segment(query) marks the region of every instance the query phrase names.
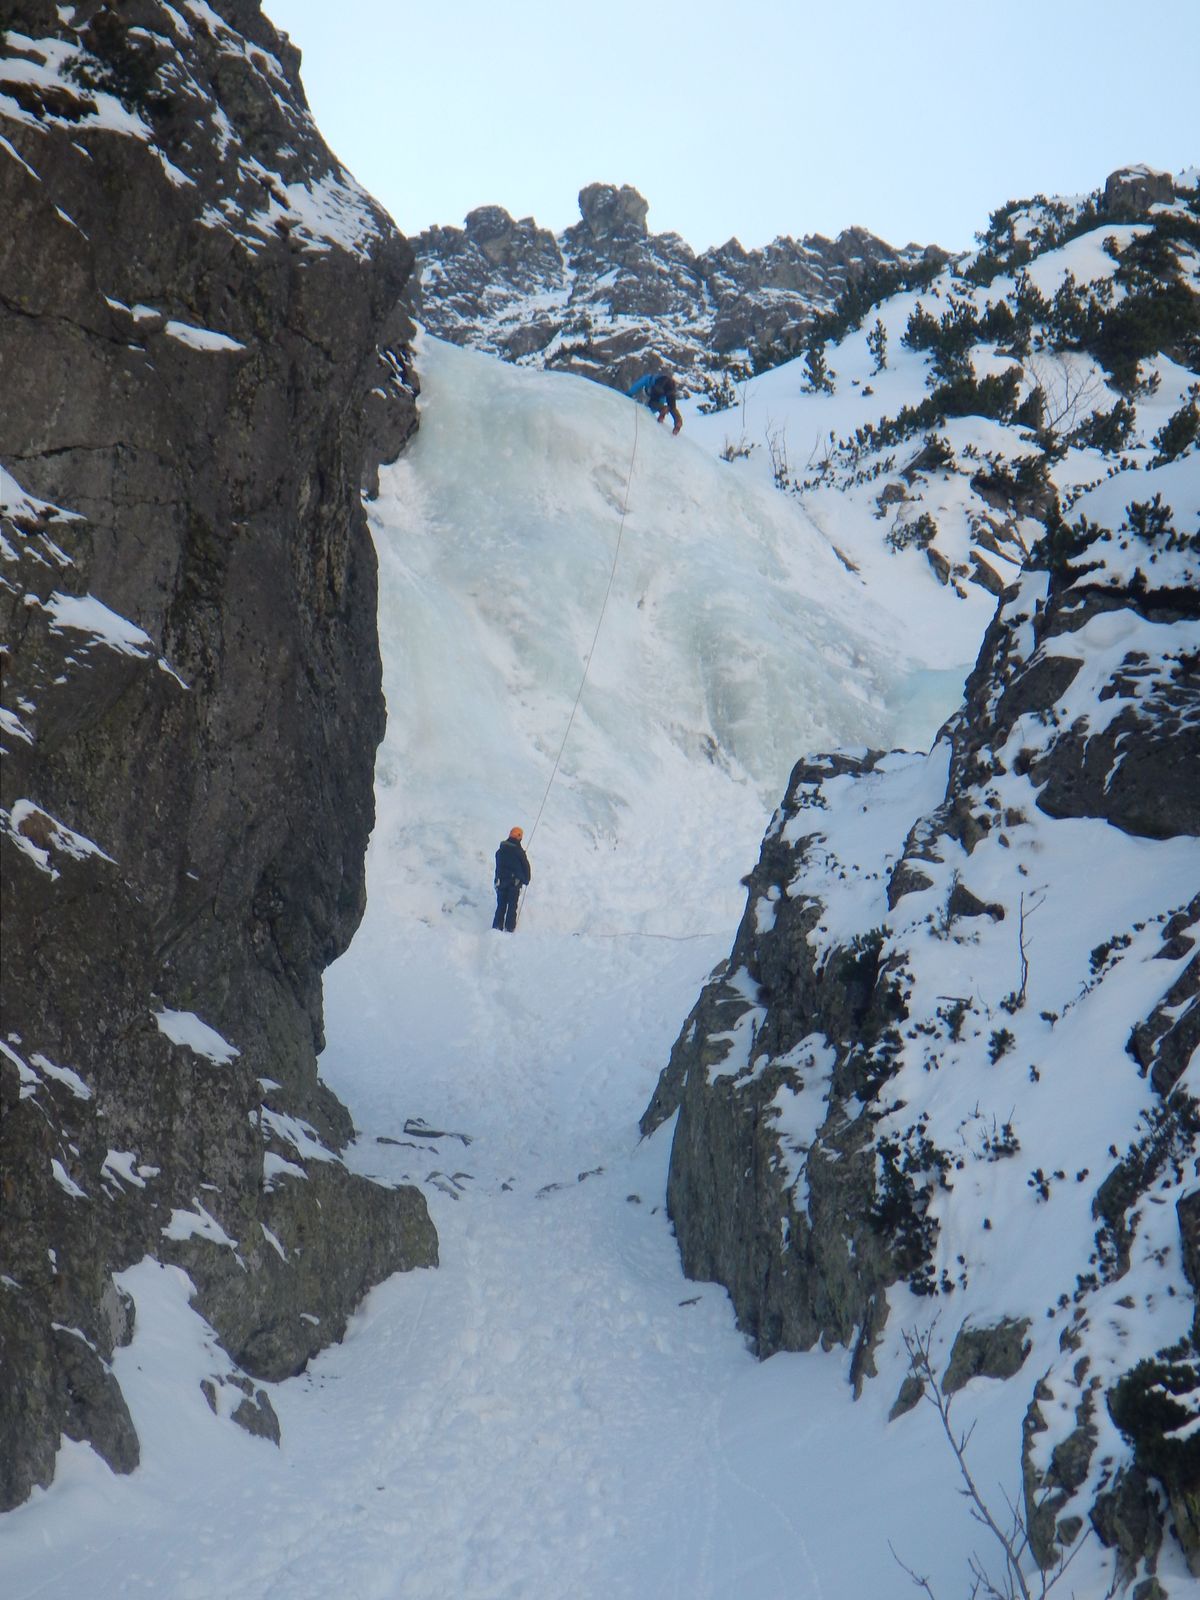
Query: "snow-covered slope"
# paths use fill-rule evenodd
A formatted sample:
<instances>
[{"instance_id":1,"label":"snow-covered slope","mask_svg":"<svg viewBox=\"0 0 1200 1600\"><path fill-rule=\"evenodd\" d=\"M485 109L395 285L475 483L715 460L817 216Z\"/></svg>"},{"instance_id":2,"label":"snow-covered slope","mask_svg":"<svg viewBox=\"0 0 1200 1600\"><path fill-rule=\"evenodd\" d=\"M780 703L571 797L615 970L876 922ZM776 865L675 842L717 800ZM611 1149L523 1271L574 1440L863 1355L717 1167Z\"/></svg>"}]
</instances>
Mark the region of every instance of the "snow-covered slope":
<instances>
[{"instance_id":1,"label":"snow-covered slope","mask_svg":"<svg viewBox=\"0 0 1200 1600\"><path fill-rule=\"evenodd\" d=\"M1005 273L996 259L985 283L976 257L949 266L925 288L891 296L866 313L858 326L820 347L819 381L809 358L793 360L726 390L726 408L713 413L692 402L688 433L728 460L734 471L800 497L805 513L860 572L870 597L922 631L929 613L914 604L913 561L928 563L928 579L965 601L936 610L936 627L954 659L974 645L997 594L1018 575L1056 496L1068 515L1078 498L1113 476L1163 464L1162 430L1195 414L1197 327L1200 298L1200 213L1182 175L1176 201L1154 206L1142 224L1119 224L1088 214L1091 199L1058 209L1058 225L1036 255ZM1128 497L1142 498L1145 485L1127 476Z\"/></svg>"},{"instance_id":2,"label":"snow-covered slope","mask_svg":"<svg viewBox=\"0 0 1200 1600\"><path fill-rule=\"evenodd\" d=\"M381 627L390 726L380 757L367 915L353 948L327 977L325 1077L351 1108L361 1135L350 1156L363 1174L422 1185L439 1232L441 1265L377 1290L345 1343L295 1383L267 1386L283 1428L279 1453L225 1425L229 1396L198 1391L216 1357L176 1275L145 1262L123 1279L139 1306L139 1332L116 1360L144 1446L142 1472L116 1485L83 1449L67 1445L58 1481L0 1528L18 1600L74 1597L84 1569L91 1595L311 1600L342 1592L409 1600L453 1594L526 1600L632 1595L787 1600L909 1593L889 1543L944 1596L959 1592L977 1536L931 1407L886 1422L907 1362L890 1346L856 1404L849 1348L753 1359L722 1289L684 1280L664 1210L668 1136L638 1142L637 1119L696 991L730 947L748 869L792 758L828 745L926 745L960 691L995 598L970 576L985 511L1013 550L1035 533L1020 505L992 506L972 481L1031 451L1014 419L948 422L950 452L880 470L824 443L925 395L928 356L899 346L911 306L885 306L890 366L871 378L864 329L831 354L835 394L805 395L795 366L746 388L746 436L761 406L760 448L733 462L718 459L735 412L697 417L673 440L617 396L567 378L531 374L424 342L421 435L407 458L384 473L372 516L381 569ZM840 860L829 859L830 899L848 928L886 892L885 827L936 803L938 774L919 757L885 757L887 780L837 817ZM977 1422L971 1462L992 1503L1019 1497L1022 1392L979 1378L955 1402L962 1425ZM516 938L489 931L491 850L514 821L530 833L535 882ZM943 575L917 539L893 539L901 497L936 520ZM1002 1261L975 1278L984 1310L1024 1264L1015 1226ZM780 419L804 448L799 467L773 471L767 437ZM1083 954L1083 931L1035 980L1056 983ZM1103 1593L1098 1561L1079 1563L1078 1596ZM774 477L822 479L802 495L778 492ZM570 716L587 654L594 656L573 725ZM1073 1241L1083 1232L1079 1201L1069 1188ZM1033 1287L1060 1276L1043 1262ZM973 947L944 940L957 962Z\"/></svg>"},{"instance_id":3,"label":"snow-covered slope","mask_svg":"<svg viewBox=\"0 0 1200 1600\"><path fill-rule=\"evenodd\" d=\"M381 570L381 628L390 726L380 757L367 919L350 956L329 974L324 1077L348 1097L362 1136L352 1155L363 1173L420 1182L436 1215L444 1268L377 1298L337 1364L316 1363L311 1380L268 1388L284 1428L280 1454L226 1426L228 1381L210 1409L198 1379L224 1370L177 1274L147 1262L122 1279L139 1305L134 1343L115 1358L143 1445L143 1469L116 1485L83 1448L65 1445L54 1486L7 1519L0 1533L18 1594L71 1595L76 1562L87 1560L91 1594L324 1595L335 1567L362 1593L595 1594L632 1590L647 1572L659 1587L679 1565L673 1537L701 1479L710 1511L722 1499L725 1468L708 1462L731 1386L757 1381L722 1294L684 1286L661 1208L665 1150L636 1158L636 1121L677 1025L736 924L748 865L796 746L890 742L901 725L924 744L954 700L945 647L905 639L787 496L737 479L686 435L674 440L627 401L581 379L529 373L425 340L421 432L407 457L384 473L372 514ZM536 878L517 938L491 933L491 850L514 821L526 826ZM695 1558L714 1595L751 1559L739 1515ZM657 1524L663 1439L680 1467L668 1530ZM556 780L546 794L602 608L604 621ZM238 1553L247 1495L265 1529L251 1564ZM302 1487L309 1452L338 1455L338 1471ZM116 1544L100 1531L114 1518L129 1536ZM187 1544L196 1554L181 1566L165 1554ZM44 1535L58 1551L47 1573Z\"/></svg>"}]
</instances>

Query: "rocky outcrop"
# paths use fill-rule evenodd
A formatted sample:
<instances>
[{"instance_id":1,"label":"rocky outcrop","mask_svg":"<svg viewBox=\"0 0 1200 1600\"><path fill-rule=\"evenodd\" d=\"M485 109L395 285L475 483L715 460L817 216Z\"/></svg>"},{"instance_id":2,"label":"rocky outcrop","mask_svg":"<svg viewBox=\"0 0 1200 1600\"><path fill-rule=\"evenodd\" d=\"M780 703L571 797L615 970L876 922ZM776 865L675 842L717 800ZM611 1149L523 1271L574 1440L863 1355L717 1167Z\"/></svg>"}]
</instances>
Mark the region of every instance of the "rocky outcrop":
<instances>
[{"instance_id":1,"label":"rocky outcrop","mask_svg":"<svg viewBox=\"0 0 1200 1600\"><path fill-rule=\"evenodd\" d=\"M419 272L415 312L432 334L521 362L570 370L624 387L652 362L667 363L700 385L702 373L732 361L748 362L754 350L782 342L798 344L816 312L829 307L843 289L880 265L913 266L944 254L910 245L899 251L858 227L846 230L835 239L780 237L763 249L746 251L736 239L697 255L676 233L654 234L647 229L648 202L629 185L592 183L579 192L581 220L556 238L529 218L515 221L499 206L471 211L462 228L432 227L414 240Z\"/></svg>"},{"instance_id":2,"label":"rocky outcrop","mask_svg":"<svg viewBox=\"0 0 1200 1600\"><path fill-rule=\"evenodd\" d=\"M948 1302L960 1329L943 1372L946 1396L982 1376L1030 1386L1024 1443L1025 1522L1037 1559L1050 1568L1092 1527L1121 1582L1149 1581L1167 1538L1195 1565L1200 1349L1196 1342L1196 1165L1200 1124L1195 868L1200 823L1196 586L1200 577L1194 473L1111 479L1081 500L1069 530L1053 504L1032 566L1004 591L960 710L928 757L866 751L799 762L748 881L748 904L728 963L710 979L678 1040L641 1127L650 1134L676 1112L667 1196L686 1272L723 1283L758 1352L843 1345L857 1390L887 1355L892 1374L904 1374L904 1333L888 1321L897 1304L927 1340ZM1022 1298L1006 1260L1032 1236L1055 1263L1056 1299ZM1135 491L1139 501L1160 489L1163 514L1150 525L1121 502ZM891 1411L897 1428L922 1394L910 1371ZM1080 1245L1073 1254L1059 1229L1068 1213Z\"/></svg>"},{"instance_id":3,"label":"rocky outcrop","mask_svg":"<svg viewBox=\"0 0 1200 1600\"><path fill-rule=\"evenodd\" d=\"M1196 715L1200 676L1196 659L1172 644L1172 625L1192 623L1200 614L1196 592L1159 586L1145 595L1107 581L1102 566L1094 583L1089 572L1070 572L1070 581L1055 583L1030 619L1031 637L1002 622L990 632L967 691L986 714L959 737L953 779L962 792L984 777L996 750L1019 732L1012 768L1036 787L1038 808L1053 818L1099 817L1126 833L1160 840L1200 833L1200 805L1193 778L1200 762L1200 727ZM1132 648L1101 678L1076 640L1090 630L1099 638L1113 621L1134 618L1147 643L1161 643L1162 650Z\"/></svg>"},{"instance_id":4,"label":"rocky outcrop","mask_svg":"<svg viewBox=\"0 0 1200 1600\"><path fill-rule=\"evenodd\" d=\"M891 759L871 751L861 757L839 755L799 764L748 886L752 911L744 917L727 969L710 980L683 1031L641 1126L646 1135L678 1109L667 1199L687 1275L726 1284L740 1320L763 1358L780 1350L854 1343L867 1370L885 1288L898 1274L872 1220L875 1158L870 1117L854 1107L865 1102L891 1049L903 1007L893 975L880 969L880 939L869 935L848 945L832 963L818 963L808 943L822 910L816 897L790 892L813 834L793 850L783 836L787 824L810 815L827 777L855 781ZM826 1040L845 1041L836 1055Z\"/></svg>"},{"instance_id":5,"label":"rocky outcrop","mask_svg":"<svg viewBox=\"0 0 1200 1600\"><path fill-rule=\"evenodd\" d=\"M670 365L716 409L728 408L733 377L772 366L802 353L816 318L824 318L823 339L860 321L865 310L901 284L924 286L951 257L935 245L894 248L862 228L848 227L835 237L782 235L760 249L747 250L736 238L698 253L676 234L650 231L647 200L632 186L592 182L579 193L580 221L556 236L529 218L515 220L503 208L487 205L469 213L461 227L435 226L414 239L419 278L413 292L416 314L433 335L520 363L572 371L621 388L654 365ZM1089 230L1121 222L1158 222L1189 205L1195 179L1136 166L1117 170L1092 194L1069 201L1038 197L1001 206L981 239L982 249L958 263L974 284L986 285L1003 270L1014 276L1035 257ZM990 562L982 561L971 576L998 595L1003 585ZM1130 351L1129 329L1104 349L1108 359ZM1142 268L1154 275L1172 255L1147 251ZM1187 237L1187 224L1174 221L1169 237ZM1159 318L1165 329L1176 313Z\"/></svg>"},{"instance_id":6,"label":"rocky outcrop","mask_svg":"<svg viewBox=\"0 0 1200 1600\"><path fill-rule=\"evenodd\" d=\"M0 287L0 475L5 1019L0 1065L3 1236L0 1266L0 1359L6 1371L0 1505L13 1505L52 1476L60 1433L89 1441L119 1471L137 1463L137 1438L109 1361L133 1332L135 1308L118 1275L146 1255L184 1267L220 1343L249 1378L280 1379L335 1337L367 1287L395 1270L436 1261L436 1239L419 1194L366 1183L336 1159L351 1119L318 1078L322 970L347 944L362 913L375 746L383 730L373 554L359 499L417 424L402 296L413 262L409 248L318 139L299 86L297 54L250 0L179 9L149 0L59 8L39 0L7 8L0 90L5 229ZM271 1434L271 1406L250 1401L242 1423Z\"/></svg>"},{"instance_id":7,"label":"rocky outcrop","mask_svg":"<svg viewBox=\"0 0 1200 1600\"><path fill-rule=\"evenodd\" d=\"M1031 1347L1026 1337L1030 1321L1024 1318L1019 1320L1005 1319L994 1325L975 1327L964 1324L956 1336L946 1371L941 1381L944 1394L951 1395L963 1388L973 1377L982 1376L1002 1380L1013 1377L1023 1366Z\"/></svg>"},{"instance_id":8,"label":"rocky outcrop","mask_svg":"<svg viewBox=\"0 0 1200 1600\"><path fill-rule=\"evenodd\" d=\"M646 221L649 208L648 203L632 186L624 185L619 189L607 184L593 183L581 190L578 199L583 223L596 245L624 237L645 237L647 233Z\"/></svg>"},{"instance_id":9,"label":"rocky outcrop","mask_svg":"<svg viewBox=\"0 0 1200 1600\"><path fill-rule=\"evenodd\" d=\"M1121 168L1110 174L1104 186L1103 203L1105 212L1114 218L1126 219L1144 214L1153 204L1171 204L1176 191L1171 173L1156 170L1143 165Z\"/></svg>"}]
</instances>

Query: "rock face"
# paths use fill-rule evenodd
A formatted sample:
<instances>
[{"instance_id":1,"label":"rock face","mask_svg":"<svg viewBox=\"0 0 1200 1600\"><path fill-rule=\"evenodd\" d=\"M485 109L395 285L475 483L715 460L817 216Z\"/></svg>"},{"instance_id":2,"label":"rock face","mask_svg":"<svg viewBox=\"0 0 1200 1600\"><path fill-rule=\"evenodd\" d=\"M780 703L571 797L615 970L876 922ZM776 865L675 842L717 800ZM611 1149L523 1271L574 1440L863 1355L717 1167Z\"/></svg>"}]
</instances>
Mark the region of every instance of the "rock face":
<instances>
[{"instance_id":1,"label":"rock face","mask_svg":"<svg viewBox=\"0 0 1200 1600\"><path fill-rule=\"evenodd\" d=\"M1120 517L1121 487L1113 480L1083 499L1069 531L1053 506L1031 568L1004 593L958 712L929 756L870 752L801 761L765 838L730 961L708 982L675 1047L641 1127L649 1134L677 1111L667 1196L686 1272L725 1284L758 1352L844 1345L857 1388L902 1336L888 1313L898 1302L918 1322L947 1298L959 1331L942 1380L947 1395L978 1376L1029 1385L1023 1462L1027 1527L1039 1562L1053 1566L1091 1522L1121 1582L1151 1573L1166 1537L1200 1570L1196 1497L1200 1364L1196 1335L1196 1163L1200 1116L1200 897L1196 896L1200 748L1195 651L1200 644L1200 559L1195 471L1130 475L1176 500L1153 529ZM1057 1256L1058 1299L1021 1301L1001 1265L1046 1208L1040 1248ZM896 1427L921 1394L910 1378L892 1408ZM990 1291L999 1269L1008 1303L999 1322ZM1084 1127L1076 1109L1100 1103L1104 1113ZM1120 1347L1156 1353L1132 1366Z\"/></svg>"},{"instance_id":2,"label":"rock face","mask_svg":"<svg viewBox=\"0 0 1200 1600\"><path fill-rule=\"evenodd\" d=\"M1104 190L1104 209L1114 219L1141 215L1154 204L1170 204L1174 197L1174 182L1171 174L1140 165L1117 170L1108 177Z\"/></svg>"},{"instance_id":3,"label":"rock face","mask_svg":"<svg viewBox=\"0 0 1200 1600\"><path fill-rule=\"evenodd\" d=\"M711 979L686 1025L641 1126L649 1134L679 1107L668 1185L668 1204L688 1276L724 1282L759 1354L840 1344L853 1348L855 1384L871 1371L871 1349L887 1312L884 1290L905 1272L921 1270L919 1227L905 1244L887 1241L876 1214L876 1156L873 1119L867 1110L890 1072L905 1011L899 964L884 960L882 933L869 928L821 959L809 941L821 922L822 899L797 889L810 844L819 848L822 836L815 831L792 844L797 829L819 825L829 779L841 790L879 779L912 759L867 752L862 756L836 755L799 763L748 885L749 901L726 971Z\"/></svg>"},{"instance_id":4,"label":"rock face","mask_svg":"<svg viewBox=\"0 0 1200 1600\"><path fill-rule=\"evenodd\" d=\"M654 361L697 376L730 360L747 362L758 346L800 341L815 312L830 306L840 291L872 269L887 265L914 267L944 254L911 246L897 251L864 230L851 227L835 239L781 237L762 250L747 251L735 240L698 255L676 234L652 234L647 227L648 202L634 188L594 182L579 192L581 221L556 237L529 218L515 221L500 207L488 206L469 213L462 228L433 227L414 240L419 270L415 312L432 334L516 361L574 371L624 386Z\"/></svg>"},{"instance_id":5,"label":"rock face","mask_svg":"<svg viewBox=\"0 0 1200 1600\"><path fill-rule=\"evenodd\" d=\"M898 1015L897 989L879 969L880 940L858 940L821 968L808 951L808 936L819 920L819 901L787 893L798 861L777 828L768 838L749 882L750 902L725 972L710 980L678 1041L641 1128L648 1134L679 1107L667 1198L687 1276L723 1282L760 1355L838 1343L856 1346L866 1362L882 1305L881 1292L897 1273L871 1222L875 1160L869 1119L845 1114L843 1104L868 1095L876 1049L886 1049ZM796 767L778 821L803 815L827 777L864 779L888 759L872 751L860 758L840 755ZM783 1136L777 1107L783 1100L791 1107ZM838 1060L826 1039L846 1041ZM797 1157L804 1167L804 1182L797 1186Z\"/></svg>"},{"instance_id":6,"label":"rock face","mask_svg":"<svg viewBox=\"0 0 1200 1600\"><path fill-rule=\"evenodd\" d=\"M24 0L7 9L0 75L5 223L0 274L0 623L4 660L4 1041L0 1046L3 1233L0 1266L0 1360L6 1369L0 1507L51 1480L60 1433L89 1441L119 1471L137 1464L137 1436L108 1362L133 1331L134 1304L114 1276L147 1255L183 1267L224 1349L251 1378L281 1379L334 1338L367 1288L394 1270L436 1262L436 1238L419 1194L377 1187L351 1174L336 1156L352 1132L348 1114L318 1079L322 970L347 944L361 916L375 746L383 729L373 553L359 498L417 425L402 297L412 252L325 148L308 117L295 52L249 0L178 9L149 0L67 7ZM247 1400L243 1424L271 1433L272 1408Z\"/></svg>"}]
</instances>

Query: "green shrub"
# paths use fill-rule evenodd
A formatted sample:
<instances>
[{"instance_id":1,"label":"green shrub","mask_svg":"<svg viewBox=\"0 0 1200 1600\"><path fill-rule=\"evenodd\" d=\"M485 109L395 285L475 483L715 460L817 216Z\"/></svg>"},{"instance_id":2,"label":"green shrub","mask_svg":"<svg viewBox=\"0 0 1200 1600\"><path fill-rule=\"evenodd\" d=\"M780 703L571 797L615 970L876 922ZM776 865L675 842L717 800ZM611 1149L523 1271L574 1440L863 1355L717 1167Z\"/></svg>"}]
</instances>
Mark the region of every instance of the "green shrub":
<instances>
[{"instance_id":1,"label":"green shrub","mask_svg":"<svg viewBox=\"0 0 1200 1600\"><path fill-rule=\"evenodd\" d=\"M1015 367L1003 373L988 375L978 380L970 370L954 376L934 389L930 399L940 419L978 415L1005 422L1013 421L1016 413L1020 386L1020 374Z\"/></svg>"},{"instance_id":2,"label":"green shrub","mask_svg":"<svg viewBox=\"0 0 1200 1600\"><path fill-rule=\"evenodd\" d=\"M928 1116L926 1112L900 1136L882 1136L876 1146L877 1174L875 1198L868 1215L872 1229L887 1239L897 1270L917 1295L935 1295L940 1291L932 1260L938 1232L937 1220L929 1215L929 1206L936 1188L951 1190L948 1176L954 1164L949 1154L935 1145L927 1133ZM941 1288L949 1290L954 1285L944 1279Z\"/></svg>"},{"instance_id":3,"label":"green shrub","mask_svg":"<svg viewBox=\"0 0 1200 1600\"><path fill-rule=\"evenodd\" d=\"M898 526L889 531L885 537L885 541L892 550L899 552L914 546L921 550L926 550L938 534L938 525L930 513L922 512L915 520Z\"/></svg>"},{"instance_id":4,"label":"green shrub","mask_svg":"<svg viewBox=\"0 0 1200 1600\"><path fill-rule=\"evenodd\" d=\"M1135 408L1122 397L1116 403L1112 410L1107 412L1096 411L1074 431L1070 438L1070 442L1079 446L1096 448L1106 454L1116 454L1124 448L1132 434L1136 419Z\"/></svg>"},{"instance_id":5,"label":"green shrub","mask_svg":"<svg viewBox=\"0 0 1200 1600\"><path fill-rule=\"evenodd\" d=\"M981 332L979 321L972 302L962 297L952 297L948 308L939 319L932 316L920 301L910 316L902 341L908 348L931 351L935 373L947 381L969 372L969 351L980 340Z\"/></svg>"},{"instance_id":6,"label":"green shrub","mask_svg":"<svg viewBox=\"0 0 1200 1600\"><path fill-rule=\"evenodd\" d=\"M829 373L825 352L825 340L815 333L810 339L806 347L804 356L807 386L811 392L824 392L833 393L834 386Z\"/></svg>"},{"instance_id":7,"label":"green shrub","mask_svg":"<svg viewBox=\"0 0 1200 1600\"><path fill-rule=\"evenodd\" d=\"M1153 464L1160 465L1180 457L1200 436L1200 415L1194 395L1179 410L1175 412L1154 437L1154 443L1158 452Z\"/></svg>"},{"instance_id":8,"label":"green shrub","mask_svg":"<svg viewBox=\"0 0 1200 1600\"><path fill-rule=\"evenodd\" d=\"M1129 533L1148 545L1159 545L1167 551L1200 553L1200 530L1191 535L1177 533L1174 524L1174 511L1170 505L1164 505L1160 494L1156 494L1150 502L1132 502L1126 508L1126 516L1120 531Z\"/></svg>"},{"instance_id":9,"label":"green shrub","mask_svg":"<svg viewBox=\"0 0 1200 1600\"><path fill-rule=\"evenodd\" d=\"M1049 200L1041 194L1025 200L1009 202L991 215L988 230L975 236L981 248L975 260L963 275L973 282L985 286L1002 272L1016 273L1036 257L1098 227L1102 221L1100 192L1096 191L1075 209L1067 202ZM1026 225L1019 240L1016 236L1015 221L1022 214Z\"/></svg>"},{"instance_id":10,"label":"green shrub","mask_svg":"<svg viewBox=\"0 0 1200 1600\"><path fill-rule=\"evenodd\" d=\"M1035 386L1022 402L1017 406L1013 414L1013 420L1021 426L1037 432L1042 429L1045 421L1046 398L1041 386Z\"/></svg>"},{"instance_id":11,"label":"green shrub","mask_svg":"<svg viewBox=\"0 0 1200 1600\"><path fill-rule=\"evenodd\" d=\"M1114 306L1104 319L1088 347L1126 394L1136 386L1139 361L1163 353L1194 370L1200 367L1200 298L1186 283L1176 280L1131 294Z\"/></svg>"},{"instance_id":12,"label":"green shrub","mask_svg":"<svg viewBox=\"0 0 1200 1600\"><path fill-rule=\"evenodd\" d=\"M1106 278L1081 290L1072 273L1068 273L1050 303L1045 316L1046 327L1055 345L1062 348L1084 350L1094 344L1102 329L1107 309L1112 297L1112 281Z\"/></svg>"},{"instance_id":13,"label":"green shrub","mask_svg":"<svg viewBox=\"0 0 1200 1600\"><path fill-rule=\"evenodd\" d=\"M1118 1429L1132 1445L1137 1466L1164 1484L1172 1494L1187 1493L1196 1504L1200 1482L1200 1433L1194 1425L1200 1410L1200 1362L1186 1350L1163 1351L1157 1359L1143 1360L1121 1378L1107 1396L1108 1409Z\"/></svg>"},{"instance_id":14,"label":"green shrub","mask_svg":"<svg viewBox=\"0 0 1200 1600\"><path fill-rule=\"evenodd\" d=\"M1007 1053L1012 1049L1015 1043L1015 1038L1011 1030L1003 1028L993 1031L990 1037L988 1051L989 1061L994 1065Z\"/></svg>"},{"instance_id":15,"label":"green shrub","mask_svg":"<svg viewBox=\"0 0 1200 1600\"><path fill-rule=\"evenodd\" d=\"M927 287L944 269L945 259L938 251L934 255L914 263L908 262L881 263L870 266L850 277L829 310L817 315L813 327L828 342L838 343L850 332L860 327L867 314L883 301L899 293Z\"/></svg>"},{"instance_id":16,"label":"green shrub","mask_svg":"<svg viewBox=\"0 0 1200 1600\"><path fill-rule=\"evenodd\" d=\"M866 339L868 349L875 361L871 373L876 374L882 372L887 366L887 333L881 319L877 319L873 327L868 333Z\"/></svg>"},{"instance_id":17,"label":"green shrub","mask_svg":"<svg viewBox=\"0 0 1200 1600\"><path fill-rule=\"evenodd\" d=\"M701 379L706 398L698 403L697 410L703 414L716 414L735 407L739 401L737 388L729 371L722 371L719 383L711 374L704 374Z\"/></svg>"}]
</instances>

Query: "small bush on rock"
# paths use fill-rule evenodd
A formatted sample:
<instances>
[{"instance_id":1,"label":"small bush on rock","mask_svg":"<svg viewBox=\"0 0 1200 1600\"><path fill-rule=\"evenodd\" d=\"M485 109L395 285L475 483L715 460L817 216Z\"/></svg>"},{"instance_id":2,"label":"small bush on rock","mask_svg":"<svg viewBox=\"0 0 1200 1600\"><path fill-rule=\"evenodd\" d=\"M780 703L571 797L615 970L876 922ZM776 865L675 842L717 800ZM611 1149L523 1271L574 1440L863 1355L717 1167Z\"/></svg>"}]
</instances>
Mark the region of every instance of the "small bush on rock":
<instances>
[{"instance_id":1,"label":"small bush on rock","mask_svg":"<svg viewBox=\"0 0 1200 1600\"><path fill-rule=\"evenodd\" d=\"M938 524L929 512L922 512L914 521L898 525L887 533L884 540L892 550L898 552L914 546L920 550L926 550L938 534Z\"/></svg>"},{"instance_id":2,"label":"small bush on rock","mask_svg":"<svg viewBox=\"0 0 1200 1600\"><path fill-rule=\"evenodd\" d=\"M927 1133L928 1114L924 1114L901 1135L880 1137L876 1147L877 1165L876 1198L869 1215L872 1227L888 1239L897 1269L917 1295L936 1295L939 1287L932 1260L938 1229L937 1221L928 1214L934 1188L951 1189L947 1176L954 1166L951 1157L932 1142Z\"/></svg>"}]
</instances>

